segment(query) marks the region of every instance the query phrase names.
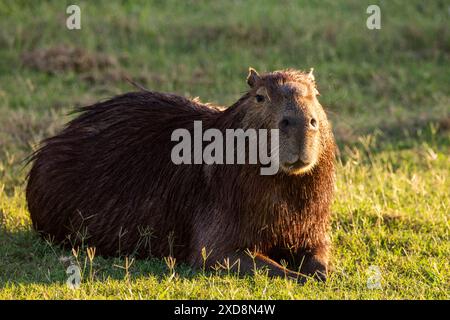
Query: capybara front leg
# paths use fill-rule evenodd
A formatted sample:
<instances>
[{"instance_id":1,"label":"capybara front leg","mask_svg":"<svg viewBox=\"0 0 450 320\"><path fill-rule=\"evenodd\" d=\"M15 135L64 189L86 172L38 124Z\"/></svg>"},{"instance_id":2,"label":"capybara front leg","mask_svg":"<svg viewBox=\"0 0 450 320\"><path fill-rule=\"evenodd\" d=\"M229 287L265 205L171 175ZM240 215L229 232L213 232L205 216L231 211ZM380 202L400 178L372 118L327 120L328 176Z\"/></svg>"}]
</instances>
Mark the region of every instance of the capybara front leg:
<instances>
[{"instance_id":1,"label":"capybara front leg","mask_svg":"<svg viewBox=\"0 0 450 320\"><path fill-rule=\"evenodd\" d=\"M218 260L218 264L223 267L229 267L233 272L237 272L242 275L249 274L254 274L256 270L268 270L268 277L285 277L298 282L302 283L306 280L300 273L292 271L286 268L264 255L257 253L252 253L247 251L243 252L239 251L228 255L222 262Z\"/></svg>"},{"instance_id":2,"label":"capybara front leg","mask_svg":"<svg viewBox=\"0 0 450 320\"><path fill-rule=\"evenodd\" d=\"M300 258L301 261L300 266L300 273L305 275L310 276L322 281L326 281L328 269L328 248L324 247L319 249L318 249L302 254Z\"/></svg>"}]
</instances>

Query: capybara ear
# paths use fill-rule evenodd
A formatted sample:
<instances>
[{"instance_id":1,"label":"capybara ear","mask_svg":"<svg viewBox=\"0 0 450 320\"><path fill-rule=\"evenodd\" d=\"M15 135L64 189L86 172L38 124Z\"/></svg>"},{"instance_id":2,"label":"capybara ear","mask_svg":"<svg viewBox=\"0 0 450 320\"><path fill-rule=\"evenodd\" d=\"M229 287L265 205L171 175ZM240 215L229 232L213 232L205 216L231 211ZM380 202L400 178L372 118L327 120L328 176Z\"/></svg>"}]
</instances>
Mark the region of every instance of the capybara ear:
<instances>
[{"instance_id":1,"label":"capybara ear","mask_svg":"<svg viewBox=\"0 0 450 320\"><path fill-rule=\"evenodd\" d=\"M310 70L308 74L308 79L312 82L314 83L314 93L315 95L320 96L320 94L316 87L315 82L315 77L313 73L314 69L315 68L310 68Z\"/></svg>"},{"instance_id":2,"label":"capybara ear","mask_svg":"<svg viewBox=\"0 0 450 320\"><path fill-rule=\"evenodd\" d=\"M308 79L312 81L313 82L315 82L315 77L313 73L314 72L314 68L310 68L310 70L308 74Z\"/></svg>"},{"instance_id":3,"label":"capybara ear","mask_svg":"<svg viewBox=\"0 0 450 320\"><path fill-rule=\"evenodd\" d=\"M256 70L250 67L249 68L249 73L247 77L247 82L250 87L254 87L254 86L256 83L260 78L260 77Z\"/></svg>"}]
</instances>

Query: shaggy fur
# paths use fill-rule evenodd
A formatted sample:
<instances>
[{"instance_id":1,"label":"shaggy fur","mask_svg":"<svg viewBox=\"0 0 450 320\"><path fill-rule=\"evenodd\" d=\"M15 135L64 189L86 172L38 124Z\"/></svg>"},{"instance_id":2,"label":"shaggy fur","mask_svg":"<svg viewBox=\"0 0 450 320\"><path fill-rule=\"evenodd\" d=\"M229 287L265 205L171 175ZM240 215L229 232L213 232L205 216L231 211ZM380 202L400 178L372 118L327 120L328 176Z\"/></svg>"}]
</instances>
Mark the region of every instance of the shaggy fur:
<instances>
[{"instance_id":1,"label":"shaggy fur","mask_svg":"<svg viewBox=\"0 0 450 320\"><path fill-rule=\"evenodd\" d=\"M43 235L72 246L83 244L94 246L101 255L110 256L135 254L140 257L162 257L171 255L179 262L186 262L196 267L202 266L202 247L209 255L206 265L210 266L227 258L240 261L235 266L242 273L251 272L254 268L267 267L270 275L298 277L299 273L309 275L317 274L323 279L327 271L329 242L328 233L330 206L334 185L334 140L325 114L319 104L320 136L320 147L317 163L311 170L303 174L292 174L282 171L272 176L260 176L258 165L174 165L171 161L171 149L177 142L171 142L171 132L179 127L193 131L193 120L203 120L203 129L217 128L223 131L227 128L244 128L248 127L269 128L274 127L269 115L259 115L254 102L254 94L262 84L273 94L287 82L305 83L309 91L316 87L307 80L305 73L288 70L266 74L258 78L259 86L249 79L252 89L226 110L171 94L152 92L137 92L129 93L81 109L79 116L69 123L61 133L44 141L41 147L32 157L33 165L29 174L26 196L34 228ZM280 265L281 260L288 262L288 270Z\"/></svg>"}]
</instances>

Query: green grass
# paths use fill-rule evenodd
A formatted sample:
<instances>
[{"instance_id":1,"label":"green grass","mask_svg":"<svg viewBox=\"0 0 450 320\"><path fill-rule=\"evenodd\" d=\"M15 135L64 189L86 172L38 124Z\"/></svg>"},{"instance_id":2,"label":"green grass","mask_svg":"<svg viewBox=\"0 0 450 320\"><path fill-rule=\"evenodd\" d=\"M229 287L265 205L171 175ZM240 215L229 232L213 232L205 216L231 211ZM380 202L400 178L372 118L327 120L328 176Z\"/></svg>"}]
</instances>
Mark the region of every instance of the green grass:
<instances>
[{"instance_id":1,"label":"green grass","mask_svg":"<svg viewBox=\"0 0 450 320\"><path fill-rule=\"evenodd\" d=\"M132 1L78 1L82 11L82 30L70 31L65 28L65 3L58 1L39 2L29 6L27 1L4 1L0 3L0 299L90 299L94 298L145 299L220 299L224 298L301 299L450 299L450 241L449 237L450 175L450 45L449 8L445 0L423 4L419 1L378 1L382 14L382 29L374 32L366 28L366 8L372 1L348 1L341 3L330 1L295 1ZM55 133L69 118L65 114L72 108L112 96L132 89L121 75L126 74L153 90L170 91L229 106L246 90L245 77L249 66L265 71L289 67L304 69L314 67L322 102L329 112L340 149L336 196L333 206L332 235L332 272L327 283L308 282L304 287L284 279L269 279L262 273L246 278L193 270L183 264L171 271L164 261L155 259L134 261L127 270L125 258L107 259L96 256L91 263L84 248L78 252L78 262L84 271L81 289L67 289L65 267L60 259L74 254L42 240L32 231L24 197L24 183L27 171L21 162L42 138ZM42 71L23 62L22 55L37 50L60 46L81 48L95 60L100 53L116 61L104 68L94 68L81 72L74 70ZM369 266L379 266L381 273L382 289L370 290L366 286Z\"/></svg>"}]
</instances>

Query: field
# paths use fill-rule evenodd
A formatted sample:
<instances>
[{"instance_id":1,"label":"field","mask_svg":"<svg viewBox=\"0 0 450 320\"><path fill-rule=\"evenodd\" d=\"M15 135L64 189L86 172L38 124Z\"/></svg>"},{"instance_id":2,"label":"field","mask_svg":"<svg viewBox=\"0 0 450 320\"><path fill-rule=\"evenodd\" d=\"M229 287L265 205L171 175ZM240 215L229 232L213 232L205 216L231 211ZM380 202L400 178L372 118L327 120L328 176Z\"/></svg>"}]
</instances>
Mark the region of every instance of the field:
<instances>
[{"instance_id":1,"label":"field","mask_svg":"<svg viewBox=\"0 0 450 320\"><path fill-rule=\"evenodd\" d=\"M367 9L371 1L192 1L75 1L81 8L81 30L67 30L66 23L68 2L54 1L33 2L1 0L0 5L0 299L450 299L450 293L450 214L450 7L448 1L374 1L381 7L381 30L370 30L366 27ZM331 119L340 151L337 161L337 187L332 220L332 272L327 283L310 281L302 287L286 279L270 279L262 272L252 277L240 277L196 269L177 263L175 268L161 259L135 260L131 257L108 259L88 254L88 247L72 253L42 240L32 230L24 196L25 179L28 170L23 161L43 138L55 133L70 119L71 109L135 89L126 80L127 76L149 89L177 93L224 105L231 105L247 88L245 79L249 65L262 72L290 67L307 70L314 66L322 103ZM81 288L74 290L67 287L66 261L70 256L83 270ZM381 287L371 289L367 285L373 278L373 269L379 270Z\"/></svg>"}]
</instances>

